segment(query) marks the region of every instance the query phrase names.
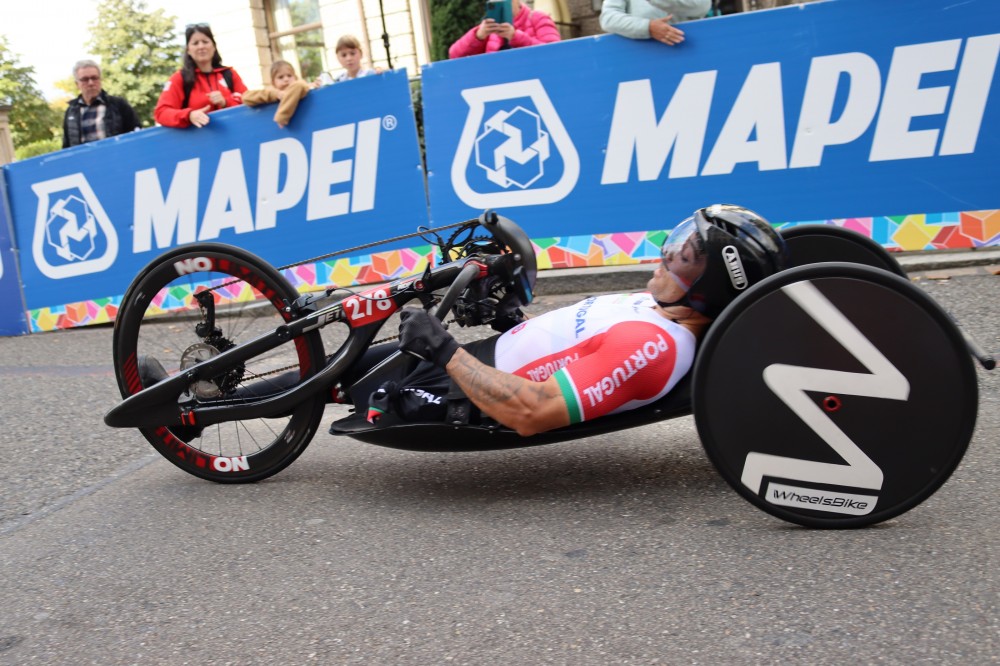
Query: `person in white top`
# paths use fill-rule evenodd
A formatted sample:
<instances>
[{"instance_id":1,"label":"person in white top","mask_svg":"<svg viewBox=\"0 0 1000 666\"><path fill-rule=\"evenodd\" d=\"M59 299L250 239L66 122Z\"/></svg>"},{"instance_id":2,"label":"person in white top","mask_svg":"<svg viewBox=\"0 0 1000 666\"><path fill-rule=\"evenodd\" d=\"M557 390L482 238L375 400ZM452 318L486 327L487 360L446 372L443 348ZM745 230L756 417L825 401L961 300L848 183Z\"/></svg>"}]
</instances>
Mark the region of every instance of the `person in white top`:
<instances>
[{"instance_id":1,"label":"person in white top","mask_svg":"<svg viewBox=\"0 0 1000 666\"><path fill-rule=\"evenodd\" d=\"M719 203L699 210L669 233L662 247L662 260L647 284L648 293L593 297L572 306L526 320L495 339L494 365L487 365L459 345L438 320L423 309L407 308L401 314L400 349L444 369L452 380L485 415L525 436L648 404L667 394L692 366L698 338L730 302L751 285L784 268L785 257L784 243L766 220L748 209Z\"/></svg>"},{"instance_id":2,"label":"person in white top","mask_svg":"<svg viewBox=\"0 0 1000 666\"><path fill-rule=\"evenodd\" d=\"M603 0L600 21L601 28L606 32L620 35L632 39L650 39L673 47L685 41L685 34L676 24L685 21L705 17L711 9L711 0Z\"/></svg>"}]
</instances>

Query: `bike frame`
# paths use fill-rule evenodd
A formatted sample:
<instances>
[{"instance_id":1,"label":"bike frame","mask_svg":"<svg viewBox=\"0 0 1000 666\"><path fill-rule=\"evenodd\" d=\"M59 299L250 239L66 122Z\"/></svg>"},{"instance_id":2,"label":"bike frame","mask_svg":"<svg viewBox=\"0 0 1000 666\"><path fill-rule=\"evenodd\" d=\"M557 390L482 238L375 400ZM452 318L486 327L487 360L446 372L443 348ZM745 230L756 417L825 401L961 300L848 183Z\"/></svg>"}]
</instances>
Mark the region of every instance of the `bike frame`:
<instances>
[{"instance_id":1,"label":"bike frame","mask_svg":"<svg viewBox=\"0 0 1000 666\"><path fill-rule=\"evenodd\" d=\"M519 285L512 278L510 287L526 290L528 300L537 269L530 242L522 230L510 220L494 215L481 221L491 233L511 249L511 254L483 256L475 255L426 270L422 276L401 278L387 285L373 287L317 309L317 303L327 298L326 294L305 296L284 306L291 320L272 331L222 353L128 397L105 415L105 424L114 427L205 426L242 419L278 416L336 384L341 375L358 361L391 315L415 298L429 303L437 290L448 287L435 312L442 320L463 291L474 281L508 268L498 266L503 257L512 257L524 271L514 276L527 284ZM265 397L217 405L200 403L192 396L185 400L184 395L192 384L224 374L249 359L296 340L308 333L338 322L349 326L348 337L323 368L294 387Z\"/></svg>"}]
</instances>

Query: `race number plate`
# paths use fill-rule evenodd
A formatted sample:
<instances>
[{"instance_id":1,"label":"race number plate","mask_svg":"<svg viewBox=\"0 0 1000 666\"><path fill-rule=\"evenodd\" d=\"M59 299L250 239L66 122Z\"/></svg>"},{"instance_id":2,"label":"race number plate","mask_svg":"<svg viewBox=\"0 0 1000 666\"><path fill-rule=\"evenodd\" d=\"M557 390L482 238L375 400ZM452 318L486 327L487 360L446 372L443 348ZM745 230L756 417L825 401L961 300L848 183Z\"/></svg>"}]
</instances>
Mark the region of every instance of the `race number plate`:
<instances>
[{"instance_id":1,"label":"race number plate","mask_svg":"<svg viewBox=\"0 0 1000 666\"><path fill-rule=\"evenodd\" d=\"M349 325L354 328L363 326L386 319L393 314L397 308L395 303L390 296L389 287L378 287L347 298L342 301L342 305L345 318Z\"/></svg>"}]
</instances>

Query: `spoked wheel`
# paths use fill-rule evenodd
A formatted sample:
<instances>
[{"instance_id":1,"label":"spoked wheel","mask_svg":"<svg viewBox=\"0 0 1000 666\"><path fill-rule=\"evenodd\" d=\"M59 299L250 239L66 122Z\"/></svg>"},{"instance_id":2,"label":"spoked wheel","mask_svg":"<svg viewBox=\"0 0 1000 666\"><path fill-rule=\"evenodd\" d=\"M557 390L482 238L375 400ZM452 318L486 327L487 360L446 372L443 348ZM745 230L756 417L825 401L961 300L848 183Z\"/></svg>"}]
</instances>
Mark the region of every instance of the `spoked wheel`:
<instances>
[{"instance_id":1,"label":"spoked wheel","mask_svg":"<svg viewBox=\"0 0 1000 666\"><path fill-rule=\"evenodd\" d=\"M283 308L299 294L272 266L250 253L224 244L200 244L178 248L155 260L140 272L123 298L116 320L113 342L115 372L122 395L127 396L282 325L287 315ZM252 482L271 476L298 458L313 437L324 412L325 401L321 393L281 417L224 422L203 428L188 425L139 429L149 442L168 460L195 476L219 482ZM314 331L255 358L209 381L193 382L187 390L200 402L216 405L279 393L321 370L325 354L319 333Z\"/></svg>"},{"instance_id":2,"label":"spoked wheel","mask_svg":"<svg viewBox=\"0 0 1000 666\"><path fill-rule=\"evenodd\" d=\"M755 285L725 310L706 335L694 369L693 406L699 435L707 453L726 481L753 505L784 520L812 527L847 528L874 524L904 513L933 494L951 476L971 440L978 408L978 386L972 361L962 336L945 312L918 287L885 271L855 264L827 263L792 268Z\"/></svg>"}]
</instances>

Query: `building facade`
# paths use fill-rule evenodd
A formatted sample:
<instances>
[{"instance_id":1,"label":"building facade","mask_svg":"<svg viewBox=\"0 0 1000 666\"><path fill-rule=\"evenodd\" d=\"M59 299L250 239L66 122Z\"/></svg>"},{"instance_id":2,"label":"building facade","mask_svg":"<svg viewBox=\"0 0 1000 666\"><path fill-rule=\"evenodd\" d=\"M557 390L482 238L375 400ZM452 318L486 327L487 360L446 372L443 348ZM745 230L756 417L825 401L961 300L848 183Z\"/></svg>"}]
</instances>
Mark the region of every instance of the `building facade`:
<instances>
[{"instance_id":1,"label":"building facade","mask_svg":"<svg viewBox=\"0 0 1000 666\"><path fill-rule=\"evenodd\" d=\"M384 68L405 68L413 75L418 74L421 66L428 63L430 31L427 0L216 0L207 14L225 63L236 68L249 87L259 87L269 81L269 69L272 62L279 59L288 61L295 65L305 79L310 80L325 72L335 76L341 72L334 50L337 40L346 33L360 40L368 65Z\"/></svg>"},{"instance_id":2,"label":"building facade","mask_svg":"<svg viewBox=\"0 0 1000 666\"><path fill-rule=\"evenodd\" d=\"M335 77L342 71L336 58L335 45L342 35L354 35L365 50L367 66L388 69L406 68L411 77L417 77L422 67L430 62L430 45L433 38L430 21L430 0L217 0L211 4L206 17L210 22L226 63L235 67L250 88L259 87L269 81L269 69L272 62L279 59L288 61L295 65L305 79L310 80L325 72ZM552 15L560 29L563 40L602 33L599 23L602 0L530 0L529 4ZM715 4L717 12L726 13L763 9L812 0L719 0Z\"/></svg>"}]
</instances>

